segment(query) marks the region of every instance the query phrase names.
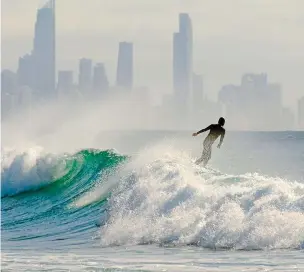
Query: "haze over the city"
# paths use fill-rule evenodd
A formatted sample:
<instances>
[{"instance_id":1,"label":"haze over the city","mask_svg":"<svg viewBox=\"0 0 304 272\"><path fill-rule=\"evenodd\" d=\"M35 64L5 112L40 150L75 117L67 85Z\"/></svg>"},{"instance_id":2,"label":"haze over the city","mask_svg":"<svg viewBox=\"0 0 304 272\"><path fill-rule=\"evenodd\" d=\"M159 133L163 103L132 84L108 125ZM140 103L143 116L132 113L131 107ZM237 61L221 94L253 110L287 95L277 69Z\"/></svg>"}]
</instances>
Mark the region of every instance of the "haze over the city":
<instances>
[{"instance_id":1,"label":"haze over the city","mask_svg":"<svg viewBox=\"0 0 304 272\"><path fill-rule=\"evenodd\" d=\"M203 74L205 78L205 91L212 97L216 97L221 86L226 83L239 83L240 75L245 72L267 72L269 77L273 81L281 83L283 88L283 101L288 105L295 106L295 102L304 92L304 83L302 76L304 69L304 38L303 34L304 24L304 2L300 0L259 0L251 1L233 0L229 1L197 0L180 1L174 0L161 1L157 0L151 1L130 0L126 1L114 0L92 0L88 1L78 0L57 1L57 63L58 69L77 69L77 62L80 57L85 56L105 62L110 80L115 78L117 51L117 43L122 40L132 40L136 49L135 60L135 79L139 85L148 85L158 87L163 91L170 91L171 86L172 32L176 30L177 20L177 13L182 12L188 12L191 16L194 29L194 68ZM35 15L37 8L47 1L35 0L3 0L2 5L2 66L12 69L16 68L18 57L24 53L31 50L34 29Z\"/></svg>"},{"instance_id":2,"label":"haze over the city","mask_svg":"<svg viewBox=\"0 0 304 272\"><path fill-rule=\"evenodd\" d=\"M58 83L54 82L54 86L60 85L59 75L61 71L73 71L73 82L77 84L81 58L90 59L101 74L105 74L108 86L117 86L119 69L123 77L128 77L122 69L130 68L130 89L143 88L148 89L151 104L162 105L166 109L172 106L175 110L163 113L172 118L186 116L185 123L195 115L199 122L200 116L214 118L225 113L232 120L233 128L252 129L266 129L274 117L283 121L269 129L291 129L302 123L304 86L302 75L304 68L304 37L302 32L304 27L304 2L299 0L211 1L201 1L197 0L181 1L170 0L164 1L73 0L57 0L54 18L56 27L55 38L55 72ZM37 11L45 6L48 1L34 0L3 0L2 5L2 69L18 70L18 58L32 53L34 37L41 42L44 37L34 32L37 18ZM119 44L125 41L130 43L130 65L118 67L119 59L123 59L129 53L122 53L121 58L117 55L125 50ZM188 112L183 114L182 100L189 106ZM266 113L268 120L261 123L262 118ZM183 61L190 64L183 67ZM241 98L245 92L247 98ZM164 116L160 114L154 120ZM44 25L41 18L39 24ZM181 49L184 45L189 49ZM177 116L176 111L182 116Z\"/></svg>"}]
</instances>

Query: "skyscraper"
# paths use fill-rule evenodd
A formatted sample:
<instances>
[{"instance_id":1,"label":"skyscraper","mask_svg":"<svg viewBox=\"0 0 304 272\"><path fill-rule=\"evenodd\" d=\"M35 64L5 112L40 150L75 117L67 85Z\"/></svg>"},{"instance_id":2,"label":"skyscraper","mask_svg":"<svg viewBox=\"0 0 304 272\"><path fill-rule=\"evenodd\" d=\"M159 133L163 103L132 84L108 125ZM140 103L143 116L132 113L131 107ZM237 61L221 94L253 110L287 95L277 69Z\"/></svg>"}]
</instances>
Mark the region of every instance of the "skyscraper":
<instances>
[{"instance_id":1,"label":"skyscraper","mask_svg":"<svg viewBox=\"0 0 304 272\"><path fill-rule=\"evenodd\" d=\"M79 89L83 94L87 94L91 90L92 86L92 61L91 59L82 58L79 62Z\"/></svg>"},{"instance_id":2,"label":"skyscraper","mask_svg":"<svg viewBox=\"0 0 304 272\"><path fill-rule=\"evenodd\" d=\"M293 114L288 109L283 110L281 94L282 94L281 85L274 83L269 83L267 79L267 74L246 74L242 76L241 85L226 85L220 90L218 98L220 103L224 106L226 116L229 120L229 123L233 129L240 129L238 128L253 130L279 130L288 124L288 120L293 122Z\"/></svg>"},{"instance_id":3,"label":"skyscraper","mask_svg":"<svg viewBox=\"0 0 304 272\"><path fill-rule=\"evenodd\" d=\"M93 81L93 88L95 92L100 94L103 92L108 90L109 84L106 73L105 68L103 63L97 63L94 68Z\"/></svg>"},{"instance_id":4,"label":"skyscraper","mask_svg":"<svg viewBox=\"0 0 304 272\"><path fill-rule=\"evenodd\" d=\"M1 93L4 94L4 93L13 94L17 92L17 90L18 82L16 73L13 72L9 70L2 70L1 73Z\"/></svg>"},{"instance_id":5,"label":"skyscraper","mask_svg":"<svg viewBox=\"0 0 304 272\"><path fill-rule=\"evenodd\" d=\"M18 83L17 79L17 75L13 72L9 70L3 70L1 73L1 119L4 119L12 114L13 114L16 109L17 101L16 96Z\"/></svg>"},{"instance_id":6,"label":"skyscraper","mask_svg":"<svg viewBox=\"0 0 304 272\"><path fill-rule=\"evenodd\" d=\"M179 32L173 34L173 86L176 100L178 104L188 104L191 95L192 83L192 75L193 71L192 67L193 49L192 50L193 45L192 24L189 15L185 13L181 13L179 16Z\"/></svg>"},{"instance_id":7,"label":"skyscraper","mask_svg":"<svg viewBox=\"0 0 304 272\"><path fill-rule=\"evenodd\" d=\"M298 100L298 124L300 129L304 129L304 95L302 98Z\"/></svg>"},{"instance_id":8,"label":"skyscraper","mask_svg":"<svg viewBox=\"0 0 304 272\"><path fill-rule=\"evenodd\" d=\"M35 68L33 58L33 56L28 54L24 56L19 58L18 69L17 74L18 80L18 84L21 86L27 86L34 90L35 86Z\"/></svg>"},{"instance_id":9,"label":"skyscraper","mask_svg":"<svg viewBox=\"0 0 304 272\"><path fill-rule=\"evenodd\" d=\"M192 85L193 89L193 104L194 110L195 112L200 111L203 107L203 79L202 75L200 75L193 73L193 81Z\"/></svg>"},{"instance_id":10,"label":"skyscraper","mask_svg":"<svg viewBox=\"0 0 304 272\"><path fill-rule=\"evenodd\" d=\"M132 89L133 85L133 45L132 43L124 42L120 42L119 45L118 62L117 67L117 71L116 82L117 86L122 87L126 89Z\"/></svg>"},{"instance_id":11,"label":"skyscraper","mask_svg":"<svg viewBox=\"0 0 304 272\"><path fill-rule=\"evenodd\" d=\"M49 97L55 94L55 82L56 56L55 25L55 0L49 0L42 8L38 9L36 22L35 26L35 30L34 45L33 54L35 69L35 88L42 97Z\"/></svg>"},{"instance_id":12,"label":"skyscraper","mask_svg":"<svg viewBox=\"0 0 304 272\"><path fill-rule=\"evenodd\" d=\"M73 89L73 71L59 71L58 74L58 79L57 90L60 92L68 93L69 92Z\"/></svg>"}]
</instances>

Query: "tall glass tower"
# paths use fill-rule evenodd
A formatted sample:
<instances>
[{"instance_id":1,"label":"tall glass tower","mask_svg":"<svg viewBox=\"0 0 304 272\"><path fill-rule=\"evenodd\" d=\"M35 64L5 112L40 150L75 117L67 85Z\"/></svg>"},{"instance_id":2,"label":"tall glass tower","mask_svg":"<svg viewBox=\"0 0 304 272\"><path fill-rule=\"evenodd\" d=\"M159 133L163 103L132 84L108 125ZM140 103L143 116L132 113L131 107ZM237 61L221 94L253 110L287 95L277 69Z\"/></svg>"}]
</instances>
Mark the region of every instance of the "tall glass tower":
<instances>
[{"instance_id":1,"label":"tall glass tower","mask_svg":"<svg viewBox=\"0 0 304 272\"><path fill-rule=\"evenodd\" d=\"M78 78L79 90L84 94L82 95L87 95L90 91L92 87L92 68L93 62L91 59L82 58L79 62L79 74Z\"/></svg>"},{"instance_id":2,"label":"tall glass tower","mask_svg":"<svg viewBox=\"0 0 304 272\"><path fill-rule=\"evenodd\" d=\"M119 45L118 61L117 68L116 85L124 88L127 89L132 89L133 85L133 45L132 43L124 42L120 42Z\"/></svg>"},{"instance_id":3,"label":"tall glass tower","mask_svg":"<svg viewBox=\"0 0 304 272\"><path fill-rule=\"evenodd\" d=\"M193 43L192 24L191 19L189 15L185 13L181 13L179 16L179 32L174 33L173 38L173 85L176 101L179 104L187 105L189 101L191 93L192 85L192 76L193 70L192 66L193 58Z\"/></svg>"},{"instance_id":4,"label":"tall glass tower","mask_svg":"<svg viewBox=\"0 0 304 272\"><path fill-rule=\"evenodd\" d=\"M44 97L52 97L55 93L55 84L56 78L55 74L56 64L56 40L55 17L55 0L49 0L42 8L38 9L37 13L37 17L35 27L34 46L33 51L33 55L35 70L35 90L39 96Z\"/></svg>"}]
</instances>

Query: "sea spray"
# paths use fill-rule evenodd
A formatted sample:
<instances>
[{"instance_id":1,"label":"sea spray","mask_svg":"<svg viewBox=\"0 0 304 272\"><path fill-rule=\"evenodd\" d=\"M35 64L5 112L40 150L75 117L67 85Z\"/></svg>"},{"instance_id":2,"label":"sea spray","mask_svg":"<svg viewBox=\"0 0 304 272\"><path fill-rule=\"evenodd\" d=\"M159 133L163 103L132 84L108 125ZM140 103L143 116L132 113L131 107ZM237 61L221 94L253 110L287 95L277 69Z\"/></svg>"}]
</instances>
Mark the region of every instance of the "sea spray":
<instances>
[{"instance_id":1,"label":"sea spray","mask_svg":"<svg viewBox=\"0 0 304 272\"><path fill-rule=\"evenodd\" d=\"M304 224L304 185L300 183L277 178L267 177L256 174L248 174L236 176L227 175L204 169L194 164L188 154L177 150L154 146L150 149L143 150L121 173L123 180L112 194L109 204L109 216L107 221L101 229L101 242L103 246L152 243L177 245L181 246L190 244L210 248L232 248L245 250L271 248L299 248L303 242Z\"/></svg>"}]
</instances>

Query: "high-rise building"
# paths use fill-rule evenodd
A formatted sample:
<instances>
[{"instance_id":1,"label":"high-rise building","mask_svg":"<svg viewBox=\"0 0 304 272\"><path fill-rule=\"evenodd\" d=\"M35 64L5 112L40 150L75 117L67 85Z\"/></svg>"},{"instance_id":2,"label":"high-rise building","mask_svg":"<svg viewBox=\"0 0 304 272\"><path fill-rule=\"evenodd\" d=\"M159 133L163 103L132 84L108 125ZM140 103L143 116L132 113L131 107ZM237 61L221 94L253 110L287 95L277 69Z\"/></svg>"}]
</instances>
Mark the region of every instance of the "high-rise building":
<instances>
[{"instance_id":1,"label":"high-rise building","mask_svg":"<svg viewBox=\"0 0 304 272\"><path fill-rule=\"evenodd\" d=\"M17 73L18 81L19 86L26 86L32 88L30 89L34 89L35 87L35 69L33 58L33 56L29 54L19 58L18 69Z\"/></svg>"},{"instance_id":2,"label":"high-rise building","mask_svg":"<svg viewBox=\"0 0 304 272\"><path fill-rule=\"evenodd\" d=\"M59 71L58 74L58 79L57 90L60 92L68 92L72 90L73 88L73 71L68 71L68 70L66 71Z\"/></svg>"},{"instance_id":3,"label":"high-rise building","mask_svg":"<svg viewBox=\"0 0 304 272\"><path fill-rule=\"evenodd\" d=\"M117 68L116 85L125 89L132 89L133 85L133 45L132 43L124 42L120 42L119 45L118 61Z\"/></svg>"},{"instance_id":4,"label":"high-rise building","mask_svg":"<svg viewBox=\"0 0 304 272\"><path fill-rule=\"evenodd\" d=\"M304 95L300 100L299 98L298 105L298 124L300 129L304 129Z\"/></svg>"},{"instance_id":5,"label":"high-rise building","mask_svg":"<svg viewBox=\"0 0 304 272\"><path fill-rule=\"evenodd\" d=\"M176 100L178 104L188 105L191 96L192 84L192 75L193 71L192 67L193 57L193 41L192 26L191 19L189 15L185 13L181 13L179 16L179 32L173 34L173 86Z\"/></svg>"},{"instance_id":6,"label":"high-rise building","mask_svg":"<svg viewBox=\"0 0 304 272\"><path fill-rule=\"evenodd\" d=\"M14 113L16 109L16 95L18 90L17 89L18 84L17 83L17 75L13 72L9 70L3 70L1 73L1 116L2 120L6 118Z\"/></svg>"},{"instance_id":7,"label":"high-rise building","mask_svg":"<svg viewBox=\"0 0 304 272\"><path fill-rule=\"evenodd\" d=\"M173 88L176 96L177 94L181 84L182 78L181 59L181 43L182 45L181 37L180 33L174 33L173 36Z\"/></svg>"},{"instance_id":8,"label":"high-rise building","mask_svg":"<svg viewBox=\"0 0 304 272\"><path fill-rule=\"evenodd\" d=\"M4 93L13 94L17 92L17 90L18 82L16 73L13 72L9 70L3 70L1 73L1 93L4 94Z\"/></svg>"},{"instance_id":9,"label":"high-rise building","mask_svg":"<svg viewBox=\"0 0 304 272\"><path fill-rule=\"evenodd\" d=\"M293 130L294 128L295 122L295 118L294 114L290 108L287 108L283 107L282 110L281 119L282 125L281 123L281 128L285 130Z\"/></svg>"},{"instance_id":10,"label":"high-rise building","mask_svg":"<svg viewBox=\"0 0 304 272\"><path fill-rule=\"evenodd\" d=\"M199 111L203 106L203 79L202 75L200 75L193 73L193 80L192 84L193 92L193 107L195 111Z\"/></svg>"},{"instance_id":11,"label":"high-rise building","mask_svg":"<svg viewBox=\"0 0 304 272\"><path fill-rule=\"evenodd\" d=\"M91 90L92 86L92 61L91 59L81 58L79 64L79 89L83 94L87 94Z\"/></svg>"},{"instance_id":12,"label":"high-rise building","mask_svg":"<svg viewBox=\"0 0 304 272\"><path fill-rule=\"evenodd\" d=\"M94 68L93 81L93 89L96 91L101 93L102 92L107 91L109 87L109 83L107 77L105 67L103 63L97 63Z\"/></svg>"},{"instance_id":13,"label":"high-rise building","mask_svg":"<svg viewBox=\"0 0 304 272\"><path fill-rule=\"evenodd\" d=\"M33 54L35 69L35 88L42 97L52 97L55 93L55 85L56 77L55 73L56 65L56 60L55 21L55 0L49 0L42 8L38 9L36 22L35 26L35 30L34 45Z\"/></svg>"},{"instance_id":14,"label":"high-rise building","mask_svg":"<svg viewBox=\"0 0 304 272\"><path fill-rule=\"evenodd\" d=\"M229 120L229 124L235 129L271 130L278 130L289 127L290 123L288 121L292 120L292 113L288 110L283 110L282 101L282 93L281 86L276 83L269 83L267 79L267 74L246 74L242 76L241 85L226 85L220 90L218 98L225 108L225 114Z\"/></svg>"},{"instance_id":15,"label":"high-rise building","mask_svg":"<svg viewBox=\"0 0 304 272\"><path fill-rule=\"evenodd\" d=\"M16 112L18 108L17 105L17 95L13 94L5 93L1 92L1 120L4 120L9 117L14 115Z\"/></svg>"},{"instance_id":16,"label":"high-rise building","mask_svg":"<svg viewBox=\"0 0 304 272\"><path fill-rule=\"evenodd\" d=\"M33 100L33 91L27 86L23 86L18 90L18 94L17 98L18 102L18 106L20 109L24 109L28 110L32 108Z\"/></svg>"},{"instance_id":17,"label":"high-rise building","mask_svg":"<svg viewBox=\"0 0 304 272\"><path fill-rule=\"evenodd\" d=\"M267 74L263 73L261 74L244 74L242 77L241 81L241 85L243 88L248 90L253 89L258 90L264 88L266 88L268 83L268 79Z\"/></svg>"}]
</instances>

